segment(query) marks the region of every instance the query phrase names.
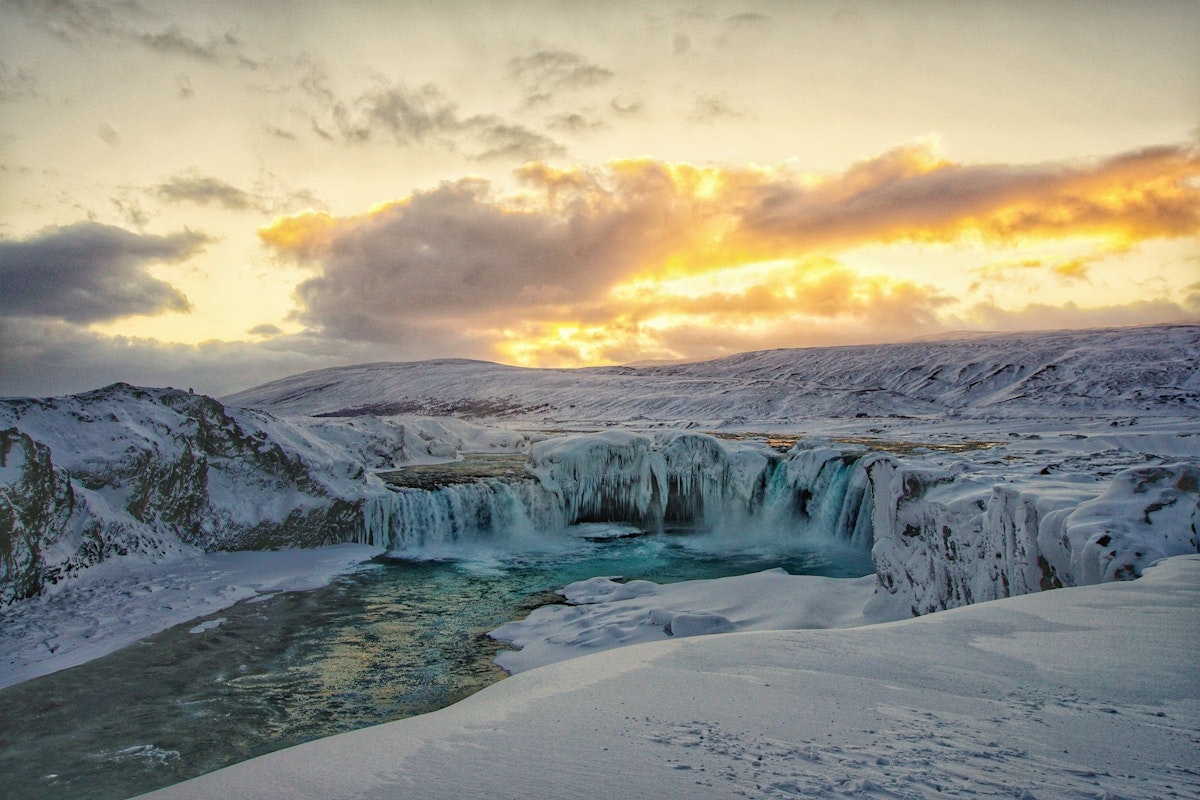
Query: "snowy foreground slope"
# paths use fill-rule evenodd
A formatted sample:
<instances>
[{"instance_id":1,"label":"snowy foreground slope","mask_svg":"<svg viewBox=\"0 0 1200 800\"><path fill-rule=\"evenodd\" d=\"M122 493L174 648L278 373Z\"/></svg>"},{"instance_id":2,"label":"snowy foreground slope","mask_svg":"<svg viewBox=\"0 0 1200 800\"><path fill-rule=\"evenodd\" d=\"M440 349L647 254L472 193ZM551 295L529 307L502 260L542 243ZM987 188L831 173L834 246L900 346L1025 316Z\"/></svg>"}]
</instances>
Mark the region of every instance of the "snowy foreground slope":
<instances>
[{"instance_id":1,"label":"snowy foreground slope","mask_svg":"<svg viewBox=\"0 0 1200 800\"><path fill-rule=\"evenodd\" d=\"M1190 798L1200 795L1200 771L1195 758L1200 689L1195 666L1200 658L1200 556L1181 556L1162 562L1136 581L1045 592L976 605L900 622L841 630L777 631L676 639L580 658L519 674L442 711L297 746L146 795L157 800L522 797L837 798L1015 797L1020 798Z\"/></svg>"},{"instance_id":2,"label":"snowy foreground slope","mask_svg":"<svg viewBox=\"0 0 1200 800\"><path fill-rule=\"evenodd\" d=\"M197 598L156 596L124 585L142 575L212 573L204 553L342 544L403 556L452 555L465 549L520 550L585 522L621 522L645 528L686 526L738 536L818 537L871 554L876 576L864 621L920 614L1049 588L1134 578L1158 558L1200 551L1200 325L1045 334L882 347L776 351L678 367L564 371L524 370L470 362L376 365L299 376L238 395L270 410L245 408L173 389L142 389L121 384L68 398L0 401L0 646L0 686L75 663L179 621L189 604L198 616L247 596L248 583L235 575L214 595L217 577L195 581ZM81 638L47 628L47 620L104 617L88 611L107 590L126 596L128 627L90 626ZM367 414L367 406L381 413L399 410L488 415L480 420ZM422 473L413 466L455 460L456 472ZM68 597L80 598L81 607L56 616Z\"/></svg>"}]
</instances>

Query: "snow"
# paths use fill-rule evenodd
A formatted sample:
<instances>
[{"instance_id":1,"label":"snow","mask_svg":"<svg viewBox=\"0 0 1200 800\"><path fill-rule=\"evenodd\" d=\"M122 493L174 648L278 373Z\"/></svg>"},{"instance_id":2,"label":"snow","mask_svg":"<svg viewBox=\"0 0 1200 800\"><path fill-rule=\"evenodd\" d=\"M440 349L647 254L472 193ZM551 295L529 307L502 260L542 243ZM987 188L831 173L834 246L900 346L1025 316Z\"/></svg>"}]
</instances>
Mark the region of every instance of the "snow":
<instances>
[{"instance_id":1,"label":"snow","mask_svg":"<svg viewBox=\"0 0 1200 800\"><path fill-rule=\"evenodd\" d=\"M988 602L904 621L845 629L769 631L669 639L571 659L516 675L439 712L324 739L261 757L145 796L154 800L268 798L655 797L720 798L736 797L909 798L957 796L1014 798L1195 797L1200 790L1195 750L1200 694L1194 667L1200 652L1200 555L1161 561L1137 581L1079 587Z\"/></svg>"},{"instance_id":2,"label":"snow","mask_svg":"<svg viewBox=\"0 0 1200 800\"><path fill-rule=\"evenodd\" d=\"M172 626L212 614L241 601L286 591L299 591L320 587L382 552L364 545L342 544L318 549L205 553L190 549L160 561L137 556L111 558L89 569L77 580L50 587L41 595L0 610L0 688L90 661ZM220 621L211 620L193 627L192 634L216 628Z\"/></svg>"},{"instance_id":3,"label":"snow","mask_svg":"<svg viewBox=\"0 0 1200 800\"><path fill-rule=\"evenodd\" d=\"M603 576L571 584L561 591L569 605L548 605L534 610L526 619L509 623L490 633L493 638L522 649L501 653L495 663L513 674L569 658L636 643L708 634L740 631L854 627L890 618L885 610L877 608L869 618L865 610L875 591L875 577L844 579L790 575L780 568L755 574L662 585L640 580L622 583ZM890 620L906 616L907 609L893 609Z\"/></svg>"},{"instance_id":4,"label":"snow","mask_svg":"<svg viewBox=\"0 0 1200 800\"><path fill-rule=\"evenodd\" d=\"M564 600L493 632L518 648L498 659L515 676L442 712L284 751L161 793L158 797L580 796L790 796L917 797L943 795L1070 797L1196 796L1196 754L1199 560L1200 506L1200 326L1180 325L863 347L768 351L697 364L576 370L528 370L464 361L363 365L300 375L216 401L179 392L119 386L55 401L0 401L0 509L17 508L0 568L19 598L24 575L41 574L41 594L0 609L0 687L86 661L177 623L202 636L221 623L211 615L239 600L320 583L379 552L432 557L548 546L546 534L605 537L672 524L695 525L694 544L722 549L813 535L871 556L876 574L859 580L834 580L776 572L670 585L597 577L564 588ZM496 453L528 455L528 472L424 488L384 483L388 471ZM353 541L327 550L204 554L201 549L260 545L264 530L288 544ZM59 525L43 541L28 518Z\"/></svg>"},{"instance_id":5,"label":"snow","mask_svg":"<svg viewBox=\"0 0 1200 800\"><path fill-rule=\"evenodd\" d=\"M1200 379L1195 358L1200 349L1200 325L981 336L957 341L762 351L705 362L662 366L582 369L525 369L482 362L451 360L396 364L380 363L322 370L275 381L225 398L230 405L263 408L277 413L338 415L414 413L447 414L563 428L600 424L743 429L834 419L850 420L953 415L968 419L1085 418L1098 409L1106 416L1118 410L1140 415L1153 408L1196 419L1200 414Z\"/></svg>"}]
</instances>

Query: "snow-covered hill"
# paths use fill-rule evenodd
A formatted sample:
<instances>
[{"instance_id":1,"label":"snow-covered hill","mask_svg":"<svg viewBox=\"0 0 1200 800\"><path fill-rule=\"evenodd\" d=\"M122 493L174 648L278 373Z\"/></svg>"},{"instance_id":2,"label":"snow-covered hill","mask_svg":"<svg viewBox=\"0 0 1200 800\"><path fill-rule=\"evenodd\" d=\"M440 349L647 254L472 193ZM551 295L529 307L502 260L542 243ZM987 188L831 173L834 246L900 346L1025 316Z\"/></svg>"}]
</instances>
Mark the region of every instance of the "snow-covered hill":
<instances>
[{"instance_id":1,"label":"snow-covered hill","mask_svg":"<svg viewBox=\"0 0 1200 800\"><path fill-rule=\"evenodd\" d=\"M410 413L518 420L548 424L663 422L711 427L768 425L813 418L958 415L967 416L1059 416L1166 411L1200 418L1200 325L1021 334L906 344L779 350L743 354L713 361L663 366L598 368L571 370L527 369L463 360L371 364L309 372L225 397L227 404L267 409L276 413L337 416Z\"/></svg>"}]
</instances>

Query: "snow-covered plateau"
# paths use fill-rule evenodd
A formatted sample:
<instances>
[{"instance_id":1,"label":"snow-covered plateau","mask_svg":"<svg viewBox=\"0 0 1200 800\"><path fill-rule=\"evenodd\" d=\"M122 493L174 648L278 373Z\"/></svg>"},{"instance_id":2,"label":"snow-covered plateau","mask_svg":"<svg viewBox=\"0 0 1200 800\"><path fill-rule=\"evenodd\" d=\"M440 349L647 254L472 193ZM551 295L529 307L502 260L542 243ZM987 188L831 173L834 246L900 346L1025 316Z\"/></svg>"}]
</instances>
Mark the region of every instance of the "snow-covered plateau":
<instances>
[{"instance_id":1,"label":"snow-covered plateau","mask_svg":"<svg viewBox=\"0 0 1200 800\"><path fill-rule=\"evenodd\" d=\"M1186 796L1199 786L1194 762L1200 644L1200 325L957 338L899 345L768 351L689 365L534 371L468 360L364 365L303 374L218 400L179 390L113 386L68 398L0 400L0 687L60 669L261 592L306 585L303 562L324 577L381 551L411 557L535 549L589 522L687 529L752 546L783 536L870 555L875 574L858 580L767 573L663 586L598 577L563 589L568 604L546 606L492 634L522 649L499 659L515 677L443 712L283 753L163 796L460 796L475 789L520 796L603 794L918 797L937 791L1009 796ZM481 759L453 759L465 745ZM108 621L119 596L120 625Z\"/></svg>"}]
</instances>

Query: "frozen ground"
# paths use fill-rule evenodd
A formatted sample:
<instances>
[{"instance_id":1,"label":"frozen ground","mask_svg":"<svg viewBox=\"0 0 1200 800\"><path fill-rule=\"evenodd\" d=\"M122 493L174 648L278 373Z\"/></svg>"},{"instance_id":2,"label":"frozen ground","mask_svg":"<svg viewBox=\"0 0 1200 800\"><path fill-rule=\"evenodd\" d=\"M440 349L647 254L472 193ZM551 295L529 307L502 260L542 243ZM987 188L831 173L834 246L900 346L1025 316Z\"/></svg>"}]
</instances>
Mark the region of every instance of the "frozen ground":
<instances>
[{"instance_id":1,"label":"frozen ground","mask_svg":"<svg viewBox=\"0 0 1200 800\"><path fill-rule=\"evenodd\" d=\"M618 582L604 576L571 584L562 591L567 604L544 606L534 610L526 619L505 624L490 635L521 650L501 653L495 662L512 674L577 656L649 641L740 631L851 627L907 616L907 608L868 607L875 590L875 575L851 580L791 574L777 569L749 575L662 585L647 581Z\"/></svg>"},{"instance_id":2,"label":"frozen ground","mask_svg":"<svg viewBox=\"0 0 1200 800\"><path fill-rule=\"evenodd\" d=\"M23 429L25 461L9 456L0 477L16 488L43 479L48 519L73 491L75 519L86 512L147 551L148 557L106 557L0 612L0 687L86 661L154 632L260 594L320 582L383 549L355 546L300 552L201 555L175 538L193 520L225 520L229 531L304 530L362 515L355 539L406 550L409 515L422 537L459 546L497 531L460 521L545 518L567 523L620 509L619 523L653 518L665 487L728 504L753 497L766 451L806 440L773 475L801 496L814 518L829 487L871 489L875 578L835 581L768 573L671 586L592 580L566 588L574 605L547 607L495 634L523 648L501 659L516 676L450 709L264 758L162 793L161 797L623 796L718 797L1195 797L1197 789L1200 556L1175 557L1133 582L1042 592L1039 587L1133 577L1161 557L1200 550L1200 325L975 339L962 342L757 353L704 364L591 370L521 370L476 362L369 365L298 376L232 397L260 412L172 392L121 387L50 402L8 401L0 422ZM473 453L528 453L541 489L526 497L508 484L471 506L465 485L438 491L450 512L410 489L396 494L376 474ZM1035 593L889 624L902 616L1025 592ZM726 442L715 449L694 436L679 448L679 429L714 432ZM480 420L413 418L395 414L456 414ZM847 536L864 526L833 512ZM546 443L562 433L622 429ZM57 559L75 539L43 549ZM209 507L190 506L201 486Z\"/></svg>"},{"instance_id":3,"label":"frozen ground","mask_svg":"<svg viewBox=\"0 0 1200 800\"><path fill-rule=\"evenodd\" d=\"M988 602L905 621L847 629L762 632L677 639L623 648L524 672L439 712L326 739L266 756L146 796L158 800L499 797L862 798L992 797L1017 798L1194 798L1200 791L1200 769L1196 762L1200 693L1196 667L1200 654L1200 556L1180 556L1154 566L1138 581L1079 587Z\"/></svg>"},{"instance_id":4,"label":"frozen ground","mask_svg":"<svg viewBox=\"0 0 1200 800\"><path fill-rule=\"evenodd\" d=\"M381 552L379 548L348 544L308 550L203 553L189 549L159 562L138 556L110 559L90 569L77 580L50 588L43 594L0 611L0 688L87 662L170 627L226 608L237 602L282 591L295 591L318 587Z\"/></svg>"}]
</instances>

